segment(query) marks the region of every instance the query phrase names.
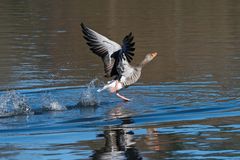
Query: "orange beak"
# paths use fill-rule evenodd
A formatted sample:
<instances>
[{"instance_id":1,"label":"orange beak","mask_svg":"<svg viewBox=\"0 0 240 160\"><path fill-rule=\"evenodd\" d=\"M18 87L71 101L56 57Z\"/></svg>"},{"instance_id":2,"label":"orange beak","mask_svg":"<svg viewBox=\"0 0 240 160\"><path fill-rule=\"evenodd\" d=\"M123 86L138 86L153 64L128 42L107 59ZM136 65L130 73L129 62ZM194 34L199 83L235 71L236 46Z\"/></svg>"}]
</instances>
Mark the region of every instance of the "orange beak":
<instances>
[{"instance_id":1,"label":"orange beak","mask_svg":"<svg viewBox=\"0 0 240 160\"><path fill-rule=\"evenodd\" d=\"M151 54L151 55L154 59L156 57L158 53L156 52L152 53Z\"/></svg>"}]
</instances>

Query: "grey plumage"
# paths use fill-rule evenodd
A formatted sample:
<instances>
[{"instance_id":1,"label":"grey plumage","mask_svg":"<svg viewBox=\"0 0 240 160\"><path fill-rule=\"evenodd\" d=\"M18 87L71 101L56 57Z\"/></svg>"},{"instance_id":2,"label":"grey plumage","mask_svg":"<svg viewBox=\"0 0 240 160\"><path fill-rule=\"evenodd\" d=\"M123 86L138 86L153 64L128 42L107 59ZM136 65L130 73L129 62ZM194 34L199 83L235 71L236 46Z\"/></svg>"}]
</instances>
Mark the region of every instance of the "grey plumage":
<instances>
[{"instance_id":1,"label":"grey plumage","mask_svg":"<svg viewBox=\"0 0 240 160\"><path fill-rule=\"evenodd\" d=\"M82 36L86 39L91 51L97 55L102 58L104 65L104 70L106 74L105 77L110 77L114 76L119 77L119 75L117 72L117 66L120 60L126 60L131 63L132 57L134 55L133 51L135 50L134 45L132 33L126 36L123 40L123 45L121 46L117 43L98 33L91 29L87 27L82 23L81 25L84 36Z\"/></svg>"},{"instance_id":2,"label":"grey plumage","mask_svg":"<svg viewBox=\"0 0 240 160\"><path fill-rule=\"evenodd\" d=\"M92 51L94 53L100 57L102 58L104 65L104 70L106 74L105 76L107 77L111 77L115 76L114 80L118 80L123 86L119 87L119 91L124 85L124 87L128 86L134 83L139 79L141 75L141 71L143 66L150 61L155 57L157 53L152 53L147 55L143 61L138 66L134 67L129 64L132 60L134 55L133 51L135 50L134 46L135 44L133 41L133 37L132 33L128 34L123 40L123 45L121 46L117 43L98 33L87 27L82 23L81 25L84 36L83 36L87 41L87 43ZM111 87L118 83L114 82L113 80L111 84L107 84L102 90L107 89L105 88Z\"/></svg>"}]
</instances>

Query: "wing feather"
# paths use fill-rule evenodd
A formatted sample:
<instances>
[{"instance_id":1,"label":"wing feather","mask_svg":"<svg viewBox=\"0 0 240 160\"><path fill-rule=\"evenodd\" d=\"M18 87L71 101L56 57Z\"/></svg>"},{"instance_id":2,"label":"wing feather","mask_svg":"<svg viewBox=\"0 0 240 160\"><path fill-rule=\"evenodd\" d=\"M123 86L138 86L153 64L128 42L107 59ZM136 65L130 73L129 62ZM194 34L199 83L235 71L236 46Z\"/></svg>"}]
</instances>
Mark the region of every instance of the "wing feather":
<instances>
[{"instance_id":1,"label":"wing feather","mask_svg":"<svg viewBox=\"0 0 240 160\"><path fill-rule=\"evenodd\" d=\"M84 35L83 37L86 39L88 45L93 52L94 53L99 56L103 58L107 55L110 56L115 52L121 49L121 46L117 43L98 33L87 27L82 23L81 22L82 31Z\"/></svg>"},{"instance_id":2,"label":"wing feather","mask_svg":"<svg viewBox=\"0 0 240 160\"><path fill-rule=\"evenodd\" d=\"M120 54L120 58L124 60L125 60L125 57L129 63L133 60L134 53L132 52L135 51L134 44L135 46L135 42L133 42L134 37L133 36L131 31L123 40L122 52Z\"/></svg>"},{"instance_id":3,"label":"wing feather","mask_svg":"<svg viewBox=\"0 0 240 160\"><path fill-rule=\"evenodd\" d=\"M106 74L106 77L111 77L116 75L119 79L129 68L127 67L123 67L127 65L124 64L130 65L127 63L130 63L133 59L135 48L134 49L135 42L133 42L134 37L133 36L131 31L122 41L123 45L121 46L117 43L98 33L91 29L87 27L82 23L81 22L82 31L84 35L83 36L86 40L87 41L87 45L89 46L91 51L97 55L102 58L104 65L104 70Z\"/></svg>"}]
</instances>

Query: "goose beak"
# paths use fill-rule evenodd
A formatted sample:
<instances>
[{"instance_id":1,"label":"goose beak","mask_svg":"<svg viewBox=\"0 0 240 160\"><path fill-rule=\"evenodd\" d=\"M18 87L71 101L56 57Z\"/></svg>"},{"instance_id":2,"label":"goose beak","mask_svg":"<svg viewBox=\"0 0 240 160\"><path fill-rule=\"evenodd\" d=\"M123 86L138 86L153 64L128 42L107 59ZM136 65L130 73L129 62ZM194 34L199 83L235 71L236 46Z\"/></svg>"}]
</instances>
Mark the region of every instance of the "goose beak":
<instances>
[{"instance_id":1,"label":"goose beak","mask_svg":"<svg viewBox=\"0 0 240 160\"><path fill-rule=\"evenodd\" d=\"M152 58L155 58L156 57L158 53L156 52L152 53L151 54Z\"/></svg>"}]
</instances>

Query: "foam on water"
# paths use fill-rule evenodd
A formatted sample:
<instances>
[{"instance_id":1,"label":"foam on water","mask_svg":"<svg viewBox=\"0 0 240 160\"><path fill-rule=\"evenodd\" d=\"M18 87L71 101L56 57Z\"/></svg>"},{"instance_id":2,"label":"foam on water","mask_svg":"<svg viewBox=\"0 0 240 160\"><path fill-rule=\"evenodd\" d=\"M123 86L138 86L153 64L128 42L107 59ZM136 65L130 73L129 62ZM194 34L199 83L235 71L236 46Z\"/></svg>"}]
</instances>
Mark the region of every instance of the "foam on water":
<instances>
[{"instance_id":1,"label":"foam on water","mask_svg":"<svg viewBox=\"0 0 240 160\"><path fill-rule=\"evenodd\" d=\"M0 117L3 117L15 115L23 115L32 113L31 108L28 104L27 101L26 97L20 94L15 91L9 91L5 94L0 96Z\"/></svg>"}]
</instances>

